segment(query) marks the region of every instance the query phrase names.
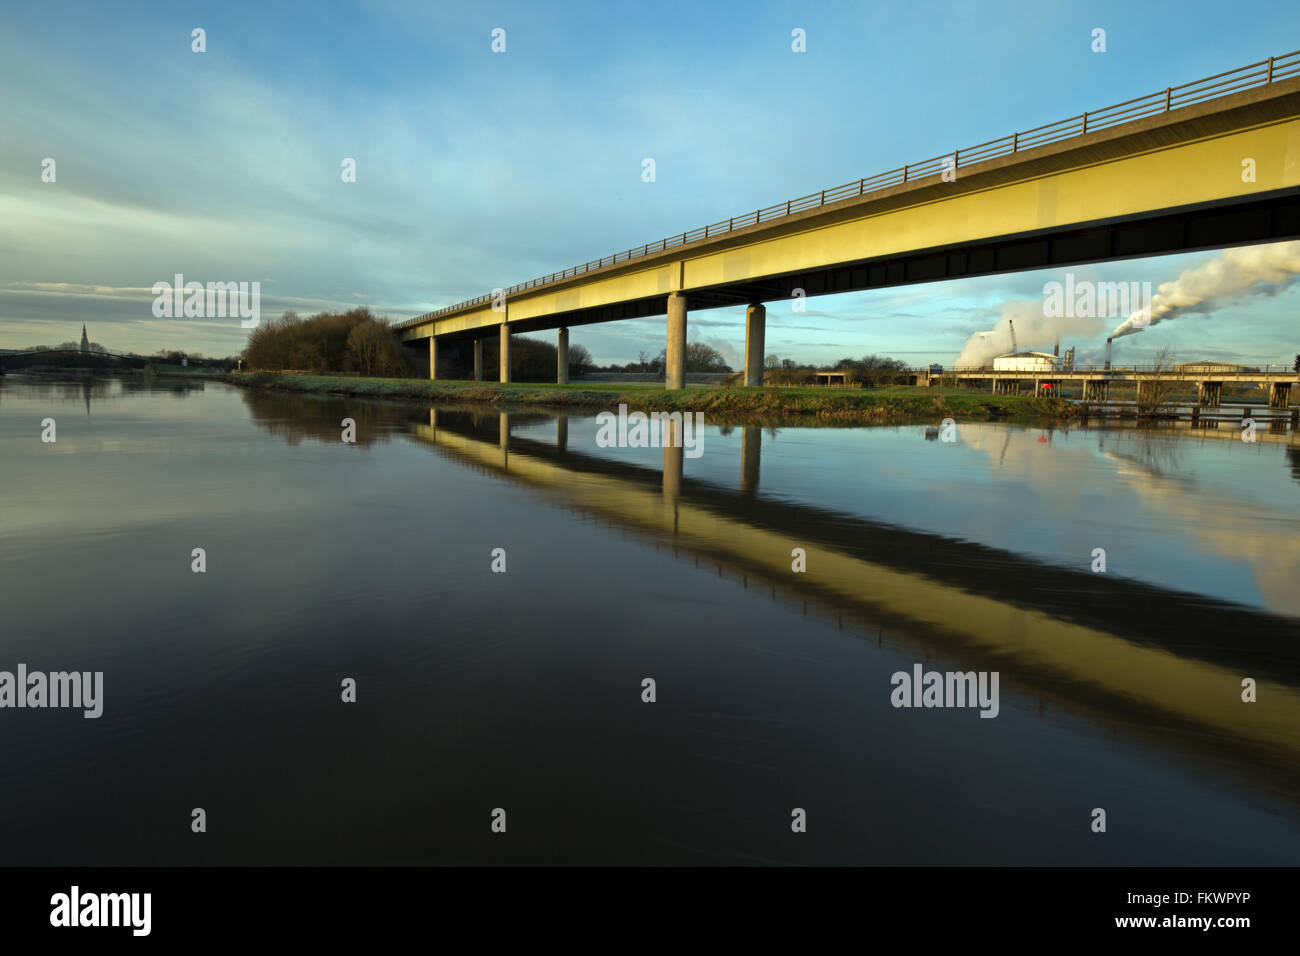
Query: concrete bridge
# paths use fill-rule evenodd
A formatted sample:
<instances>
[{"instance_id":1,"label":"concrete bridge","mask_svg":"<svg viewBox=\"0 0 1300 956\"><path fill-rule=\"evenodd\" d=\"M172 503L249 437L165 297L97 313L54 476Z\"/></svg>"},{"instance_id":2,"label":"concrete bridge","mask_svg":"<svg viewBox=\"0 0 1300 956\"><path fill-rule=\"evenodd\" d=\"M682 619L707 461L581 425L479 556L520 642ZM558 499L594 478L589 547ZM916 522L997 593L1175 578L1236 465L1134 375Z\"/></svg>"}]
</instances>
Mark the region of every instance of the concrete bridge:
<instances>
[{"instance_id":1,"label":"concrete bridge","mask_svg":"<svg viewBox=\"0 0 1300 956\"><path fill-rule=\"evenodd\" d=\"M1300 55L1298 51L891 170L661 239L419 316L397 327L400 338L422 355L426 346L431 378L444 377L449 350L473 354L475 378L481 380L483 340L496 339L502 381L509 381L510 334L558 328L557 382L567 381L568 330L571 326L667 314L666 385L683 386L689 310L746 305L745 384L761 385L767 302L941 280L1283 240L1300 237ZM1246 157L1255 160L1253 177L1244 175Z\"/></svg>"}]
</instances>

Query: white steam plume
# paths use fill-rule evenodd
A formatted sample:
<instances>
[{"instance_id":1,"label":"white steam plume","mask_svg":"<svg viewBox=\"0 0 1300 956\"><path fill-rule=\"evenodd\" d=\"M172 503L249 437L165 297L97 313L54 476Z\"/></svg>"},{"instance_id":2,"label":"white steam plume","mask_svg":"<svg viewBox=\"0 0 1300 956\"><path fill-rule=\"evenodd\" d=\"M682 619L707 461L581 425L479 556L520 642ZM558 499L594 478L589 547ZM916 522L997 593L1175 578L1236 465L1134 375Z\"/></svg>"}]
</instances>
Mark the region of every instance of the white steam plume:
<instances>
[{"instance_id":1,"label":"white steam plume","mask_svg":"<svg viewBox=\"0 0 1300 956\"><path fill-rule=\"evenodd\" d=\"M1014 322L1016 345L1019 349L1050 351L1056 342L1071 337L1091 337L1100 333L1105 326L1103 319L1045 315L1042 300L1022 301L1004 303L1002 312L993 329L972 334L954 363L955 368L982 368L990 366L994 357L1012 351L1010 323Z\"/></svg>"},{"instance_id":2,"label":"white steam plume","mask_svg":"<svg viewBox=\"0 0 1300 956\"><path fill-rule=\"evenodd\" d=\"M1261 282L1273 283L1270 295L1280 291L1300 274L1300 241L1286 242L1227 249L1214 259L1185 271L1175 280L1161 284L1152 299L1149 323L1143 312L1135 312L1122 322L1110 335L1112 339L1135 333L1146 327L1191 311L1212 312L1217 306L1215 300L1242 292Z\"/></svg>"}]
</instances>

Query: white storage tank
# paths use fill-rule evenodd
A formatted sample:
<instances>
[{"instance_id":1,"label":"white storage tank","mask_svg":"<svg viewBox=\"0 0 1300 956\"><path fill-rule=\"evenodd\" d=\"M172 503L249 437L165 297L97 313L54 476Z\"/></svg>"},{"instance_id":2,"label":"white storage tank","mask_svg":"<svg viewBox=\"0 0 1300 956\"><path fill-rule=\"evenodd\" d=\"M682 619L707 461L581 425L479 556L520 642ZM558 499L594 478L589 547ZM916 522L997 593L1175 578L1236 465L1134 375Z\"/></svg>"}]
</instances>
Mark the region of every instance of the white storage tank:
<instances>
[{"instance_id":1,"label":"white storage tank","mask_svg":"<svg viewBox=\"0 0 1300 956\"><path fill-rule=\"evenodd\" d=\"M1060 358L1051 354L1032 351L1022 351L995 357L993 363L994 371L1038 374L1050 374L1060 370Z\"/></svg>"}]
</instances>

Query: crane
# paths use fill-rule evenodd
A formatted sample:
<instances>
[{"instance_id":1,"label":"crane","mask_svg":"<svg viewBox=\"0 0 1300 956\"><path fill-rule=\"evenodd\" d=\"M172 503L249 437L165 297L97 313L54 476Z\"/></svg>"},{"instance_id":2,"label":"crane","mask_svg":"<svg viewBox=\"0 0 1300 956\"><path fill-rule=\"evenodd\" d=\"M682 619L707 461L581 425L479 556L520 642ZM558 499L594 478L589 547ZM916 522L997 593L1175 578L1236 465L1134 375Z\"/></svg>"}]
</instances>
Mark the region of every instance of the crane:
<instances>
[{"instance_id":1,"label":"crane","mask_svg":"<svg viewBox=\"0 0 1300 956\"><path fill-rule=\"evenodd\" d=\"M1018 351L1014 329L1014 325L1013 321L1009 319L1008 322L1010 333L1012 346L1011 350L1013 354Z\"/></svg>"}]
</instances>

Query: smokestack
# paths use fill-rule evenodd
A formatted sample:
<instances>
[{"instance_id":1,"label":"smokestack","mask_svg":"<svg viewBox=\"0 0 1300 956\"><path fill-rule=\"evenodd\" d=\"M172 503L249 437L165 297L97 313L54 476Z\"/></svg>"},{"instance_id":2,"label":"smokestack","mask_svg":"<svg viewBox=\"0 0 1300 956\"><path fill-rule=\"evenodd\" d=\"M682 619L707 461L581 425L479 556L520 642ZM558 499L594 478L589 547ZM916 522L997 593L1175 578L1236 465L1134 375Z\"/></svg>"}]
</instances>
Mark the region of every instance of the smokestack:
<instances>
[{"instance_id":1,"label":"smokestack","mask_svg":"<svg viewBox=\"0 0 1300 956\"><path fill-rule=\"evenodd\" d=\"M1195 310L1204 314L1213 313L1224 298L1246 290L1263 281L1280 289L1286 287L1300 275L1300 241L1294 240L1225 250L1215 258L1185 271L1174 281L1161 284L1155 296L1145 291L1146 304L1137 306L1133 314L1110 333L1112 338L1122 337Z\"/></svg>"},{"instance_id":2,"label":"smokestack","mask_svg":"<svg viewBox=\"0 0 1300 956\"><path fill-rule=\"evenodd\" d=\"M1105 370L1110 370L1111 366L1111 361L1112 339L1108 337L1106 341L1105 354L1105 362L1104 366Z\"/></svg>"},{"instance_id":3,"label":"smokestack","mask_svg":"<svg viewBox=\"0 0 1300 956\"><path fill-rule=\"evenodd\" d=\"M1059 341L1058 339L1054 346L1054 351L1053 353L1054 357L1059 357L1060 354L1059 349Z\"/></svg>"}]
</instances>

